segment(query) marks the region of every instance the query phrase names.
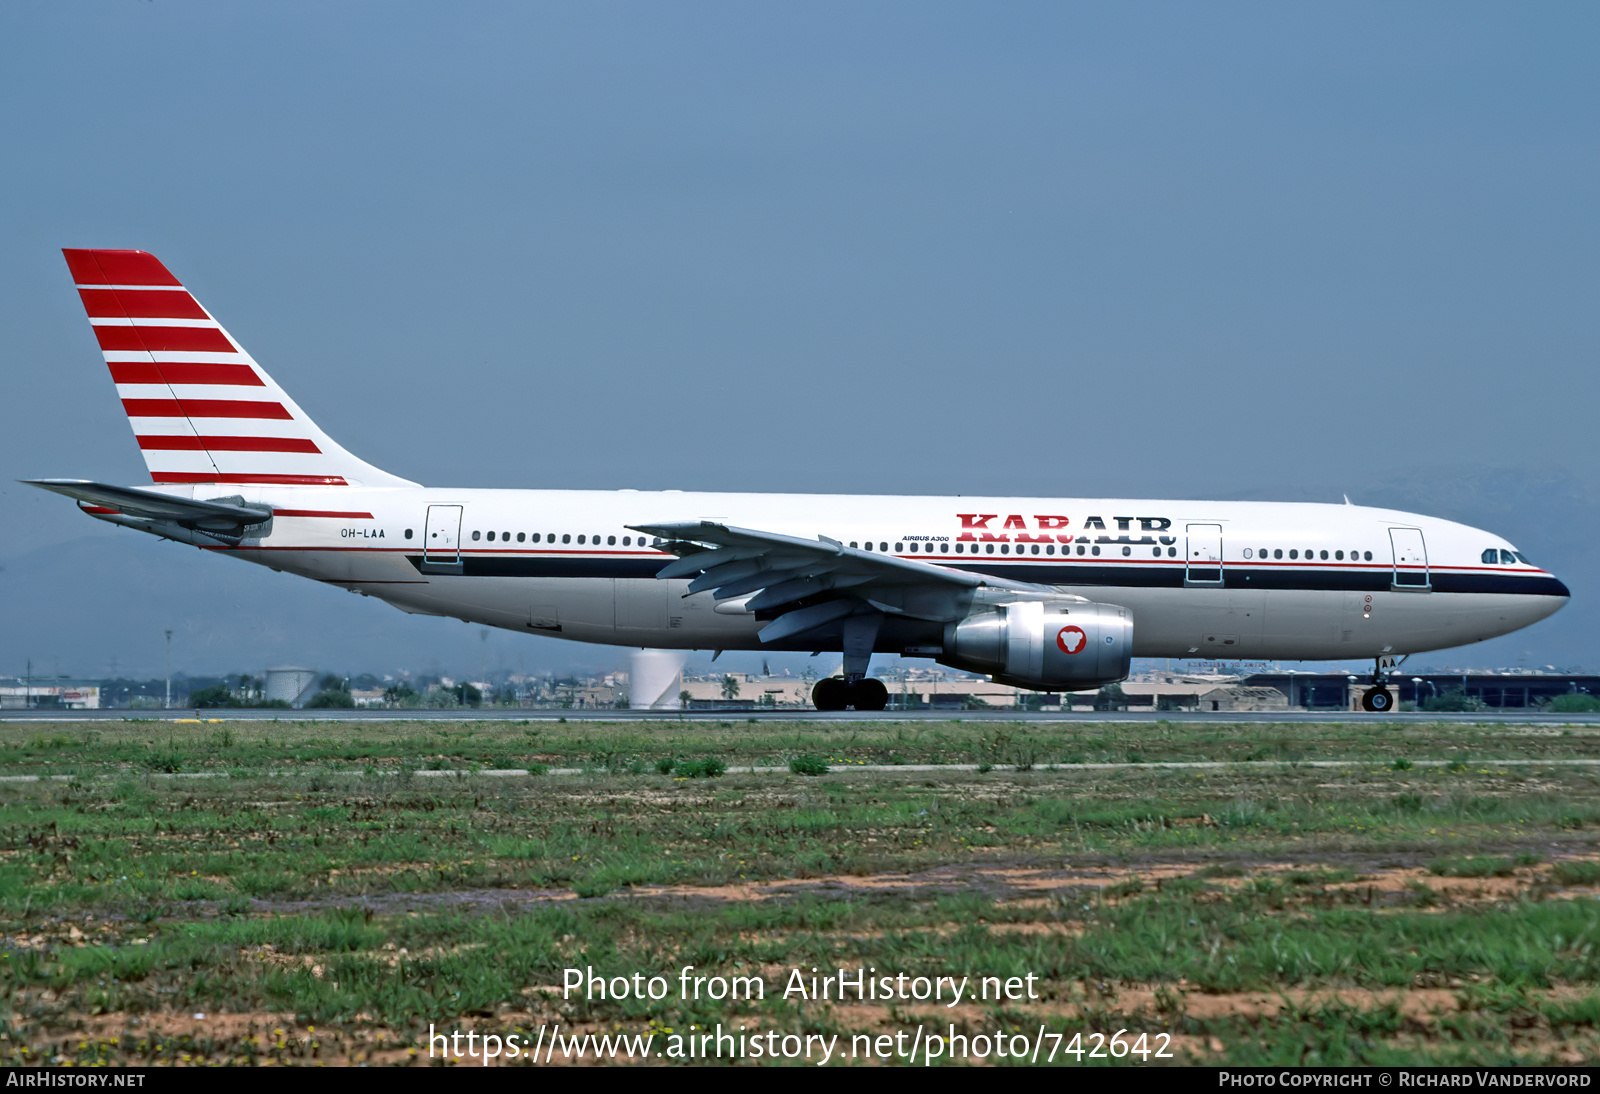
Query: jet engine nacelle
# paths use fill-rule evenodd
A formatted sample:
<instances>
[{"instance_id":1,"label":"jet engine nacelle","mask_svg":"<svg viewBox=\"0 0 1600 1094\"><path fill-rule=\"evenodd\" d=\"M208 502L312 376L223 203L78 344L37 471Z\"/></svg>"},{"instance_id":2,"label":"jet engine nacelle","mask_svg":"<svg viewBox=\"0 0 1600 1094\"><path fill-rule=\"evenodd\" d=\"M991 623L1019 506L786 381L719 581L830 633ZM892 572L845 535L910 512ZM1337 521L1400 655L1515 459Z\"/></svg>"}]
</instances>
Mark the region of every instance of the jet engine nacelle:
<instances>
[{"instance_id":1,"label":"jet engine nacelle","mask_svg":"<svg viewBox=\"0 0 1600 1094\"><path fill-rule=\"evenodd\" d=\"M1087 690L1126 678L1130 669L1133 623L1131 611L1123 607L1077 600L1048 601L1030 600L1000 605L946 626L942 663L959 669L989 674L998 682L1036 690Z\"/></svg>"}]
</instances>

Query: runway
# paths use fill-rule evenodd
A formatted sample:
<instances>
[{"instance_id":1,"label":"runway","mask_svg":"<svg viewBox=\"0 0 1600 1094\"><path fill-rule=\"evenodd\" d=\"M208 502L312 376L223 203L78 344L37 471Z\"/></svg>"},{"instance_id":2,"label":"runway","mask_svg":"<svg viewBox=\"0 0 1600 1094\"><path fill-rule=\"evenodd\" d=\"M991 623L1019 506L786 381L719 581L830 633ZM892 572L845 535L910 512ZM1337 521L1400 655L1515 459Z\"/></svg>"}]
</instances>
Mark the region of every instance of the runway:
<instances>
[{"instance_id":1,"label":"runway","mask_svg":"<svg viewBox=\"0 0 1600 1094\"><path fill-rule=\"evenodd\" d=\"M247 722L270 721L351 723L410 721L588 722L595 723L653 722L676 723L711 723L737 721L756 723L926 723L943 722L986 723L1181 724L1264 725L1379 723L1399 726L1429 724L1560 726L1600 726L1600 714L1543 714L1522 710L1459 713L1405 712L1380 715L1346 711L1204 712L1035 712L1010 710L834 712L754 708L684 711L586 710L501 708L352 710L346 709L290 710L275 709L30 711L14 709L0 710L0 723L75 723L101 721L166 722Z\"/></svg>"}]
</instances>

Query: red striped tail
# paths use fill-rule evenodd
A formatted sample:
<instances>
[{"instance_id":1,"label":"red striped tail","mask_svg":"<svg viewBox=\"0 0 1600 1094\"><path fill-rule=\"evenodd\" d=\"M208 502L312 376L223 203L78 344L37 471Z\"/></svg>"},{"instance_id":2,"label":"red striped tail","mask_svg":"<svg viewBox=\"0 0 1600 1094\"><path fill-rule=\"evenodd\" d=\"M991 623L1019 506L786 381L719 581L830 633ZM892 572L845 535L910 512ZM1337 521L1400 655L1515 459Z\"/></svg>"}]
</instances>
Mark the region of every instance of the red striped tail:
<instances>
[{"instance_id":1,"label":"red striped tail","mask_svg":"<svg viewBox=\"0 0 1600 1094\"><path fill-rule=\"evenodd\" d=\"M415 486L360 460L327 437L153 255L139 250L64 250L64 254L154 482L374 486Z\"/></svg>"}]
</instances>

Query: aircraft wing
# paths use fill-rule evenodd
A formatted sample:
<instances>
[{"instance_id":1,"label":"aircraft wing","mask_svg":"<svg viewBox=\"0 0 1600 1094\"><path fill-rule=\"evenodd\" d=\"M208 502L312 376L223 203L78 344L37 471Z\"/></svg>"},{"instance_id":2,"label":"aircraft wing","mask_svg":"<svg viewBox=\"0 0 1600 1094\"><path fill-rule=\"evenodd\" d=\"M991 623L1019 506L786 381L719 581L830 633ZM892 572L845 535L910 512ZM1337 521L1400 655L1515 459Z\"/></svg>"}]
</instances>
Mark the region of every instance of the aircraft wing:
<instances>
[{"instance_id":1,"label":"aircraft wing","mask_svg":"<svg viewBox=\"0 0 1600 1094\"><path fill-rule=\"evenodd\" d=\"M667 540L660 548L681 556L658 573L658 579L692 577L689 593L711 590L718 601L747 596L745 610L774 619L759 633L763 643L794 637L833 624L845 617L871 611L929 621L950 622L965 618L983 588L1047 596L1055 592L1049 587L1008 580L852 548L825 536L812 540L704 521L630 526L635 530Z\"/></svg>"},{"instance_id":2,"label":"aircraft wing","mask_svg":"<svg viewBox=\"0 0 1600 1094\"><path fill-rule=\"evenodd\" d=\"M229 532L262 523L272 516L270 509L245 505L242 500L199 501L134 487L123 487L83 480L47 479L20 481L70 497L84 504L100 507L141 520L172 521L185 527L208 531Z\"/></svg>"}]
</instances>

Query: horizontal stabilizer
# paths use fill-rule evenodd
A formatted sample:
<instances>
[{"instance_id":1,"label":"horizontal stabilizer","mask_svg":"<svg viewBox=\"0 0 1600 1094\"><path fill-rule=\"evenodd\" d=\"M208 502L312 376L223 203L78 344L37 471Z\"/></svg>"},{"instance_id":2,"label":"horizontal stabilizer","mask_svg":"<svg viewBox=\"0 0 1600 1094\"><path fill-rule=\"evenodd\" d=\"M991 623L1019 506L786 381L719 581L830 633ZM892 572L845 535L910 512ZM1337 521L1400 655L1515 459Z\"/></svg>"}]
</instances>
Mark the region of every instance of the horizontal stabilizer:
<instances>
[{"instance_id":1,"label":"horizontal stabilizer","mask_svg":"<svg viewBox=\"0 0 1600 1094\"><path fill-rule=\"evenodd\" d=\"M202 501L168 495L152 490L103 484L84 480L47 479L20 481L67 496L89 505L101 507L137 519L173 521L186 527L206 531L231 532L268 521L272 515L270 507L249 505L231 500Z\"/></svg>"}]
</instances>

